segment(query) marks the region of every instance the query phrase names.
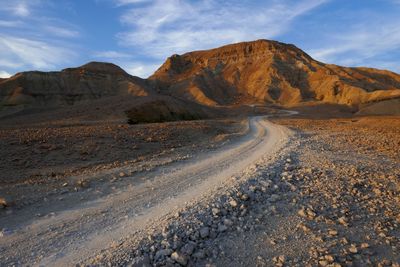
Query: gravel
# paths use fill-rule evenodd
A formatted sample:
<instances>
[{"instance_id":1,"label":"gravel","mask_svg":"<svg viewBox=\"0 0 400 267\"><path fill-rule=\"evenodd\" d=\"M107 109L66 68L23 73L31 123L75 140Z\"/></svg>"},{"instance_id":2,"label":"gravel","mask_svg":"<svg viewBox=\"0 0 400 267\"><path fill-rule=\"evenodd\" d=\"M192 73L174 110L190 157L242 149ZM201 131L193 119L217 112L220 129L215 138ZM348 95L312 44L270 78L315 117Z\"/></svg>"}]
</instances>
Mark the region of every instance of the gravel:
<instances>
[{"instance_id":1,"label":"gravel","mask_svg":"<svg viewBox=\"0 0 400 267\"><path fill-rule=\"evenodd\" d=\"M398 231L400 222L400 168L399 161L392 158L393 153L387 150L371 152L362 146L355 150L352 146L342 145L340 149L335 149L338 145L334 129L327 137L324 129L306 132L299 129L296 135L273 162L264 159L249 168L239 177L234 177L236 184L222 190L206 203L198 203L182 211L180 216L166 228L173 234L169 241L177 243L176 250L170 257L153 257L158 252L152 252L149 247L162 248L158 240L159 233L156 229L151 242L145 240L135 247L130 247L131 253L113 251L105 257L106 261L101 263L124 264L123 257L130 263L130 259L142 255L149 255L153 266L162 266L170 264L170 258L175 264L195 266L271 266L360 266L399 266L400 258L400 232ZM346 131L340 129L345 136L350 136L353 129L349 127ZM360 133L356 129L353 133L356 137Z\"/></svg>"}]
</instances>

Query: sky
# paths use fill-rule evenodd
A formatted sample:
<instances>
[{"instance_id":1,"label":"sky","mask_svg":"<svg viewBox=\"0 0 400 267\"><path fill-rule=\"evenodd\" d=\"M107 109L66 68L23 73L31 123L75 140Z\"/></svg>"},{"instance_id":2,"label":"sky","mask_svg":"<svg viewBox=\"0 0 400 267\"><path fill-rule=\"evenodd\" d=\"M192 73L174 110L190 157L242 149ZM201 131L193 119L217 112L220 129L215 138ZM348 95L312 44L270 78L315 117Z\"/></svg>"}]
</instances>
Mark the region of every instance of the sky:
<instances>
[{"instance_id":1,"label":"sky","mask_svg":"<svg viewBox=\"0 0 400 267\"><path fill-rule=\"evenodd\" d=\"M400 0L0 0L0 77L7 77L21 71L34 70L50 71L79 66L91 61L102 61L115 63L131 74L145 78L150 75L172 54L182 54L186 52L212 48L231 43L261 39L270 39L294 44L319 61L347 66L363 66L387 69L400 73Z\"/></svg>"}]
</instances>

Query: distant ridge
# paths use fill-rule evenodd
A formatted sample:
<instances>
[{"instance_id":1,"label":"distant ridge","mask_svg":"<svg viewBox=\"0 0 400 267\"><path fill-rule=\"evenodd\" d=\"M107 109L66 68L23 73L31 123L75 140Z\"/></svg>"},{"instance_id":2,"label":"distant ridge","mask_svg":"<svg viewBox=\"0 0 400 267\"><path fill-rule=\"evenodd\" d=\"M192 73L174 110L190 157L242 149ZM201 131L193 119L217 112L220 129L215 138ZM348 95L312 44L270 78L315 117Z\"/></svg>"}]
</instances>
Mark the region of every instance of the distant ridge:
<instances>
[{"instance_id":1,"label":"distant ridge","mask_svg":"<svg viewBox=\"0 0 400 267\"><path fill-rule=\"evenodd\" d=\"M58 72L44 72L34 71L18 73L10 78L0 81L0 104L3 106L15 106L19 105L30 106L44 107L48 106L53 107L71 105L80 102L93 100L110 96L114 96L127 94L137 96L148 96L152 92L146 80L127 74L123 69L116 65L109 63L91 62L76 68L68 68Z\"/></svg>"}]
</instances>

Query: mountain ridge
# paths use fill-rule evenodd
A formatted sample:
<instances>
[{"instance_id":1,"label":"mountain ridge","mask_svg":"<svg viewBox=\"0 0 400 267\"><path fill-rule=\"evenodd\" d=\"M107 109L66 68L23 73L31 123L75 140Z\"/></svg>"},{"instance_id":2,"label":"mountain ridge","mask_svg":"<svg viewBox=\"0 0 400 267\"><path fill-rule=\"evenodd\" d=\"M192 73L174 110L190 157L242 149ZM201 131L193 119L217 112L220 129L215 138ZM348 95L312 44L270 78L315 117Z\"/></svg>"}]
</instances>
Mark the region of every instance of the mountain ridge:
<instances>
[{"instance_id":1,"label":"mountain ridge","mask_svg":"<svg viewBox=\"0 0 400 267\"><path fill-rule=\"evenodd\" d=\"M67 68L60 71L46 72L35 71L18 73L10 78L0 80L0 106L52 107L66 106L112 96L148 97L159 96L171 97L210 107L233 106L255 104L268 105L272 104L289 107L311 102L338 104L359 108L367 104L400 97L400 75L391 71L362 67L344 67L317 61L295 45L274 41L261 39L254 41L231 44L208 50L193 51L180 55L171 55L147 80L129 74L113 63L91 62L75 68Z\"/></svg>"},{"instance_id":2,"label":"mountain ridge","mask_svg":"<svg viewBox=\"0 0 400 267\"><path fill-rule=\"evenodd\" d=\"M73 68L67 68L60 71L45 72L39 71L20 72L7 79L0 81L0 104L7 106L25 105L30 106L46 106L71 105L77 102L85 101L110 96L128 94L138 96L146 96L152 93L147 81L138 77L130 75L117 65L110 63L94 62L90 62L79 67Z\"/></svg>"},{"instance_id":3,"label":"mountain ridge","mask_svg":"<svg viewBox=\"0 0 400 267\"><path fill-rule=\"evenodd\" d=\"M220 104L233 103L232 99L245 95L257 102L275 103L285 105L297 104L305 101L312 100L338 104L355 105L381 98L391 97L393 92L396 97L400 91L390 91L394 90L400 90L400 75L392 72L370 68L351 68L319 62L294 45L268 40L259 40L251 42L245 42L223 46L215 49L196 51L170 57L150 78L160 83L163 88L167 87L173 94L186 96L188 99L210 105L216 102ZM218 90L228 94L226 100L218 102L214 93ZM213 92L208 90L210 80L216 84ZM378 93L368 93L379 90L385 90Z\"/></svg>"}]
</instances>

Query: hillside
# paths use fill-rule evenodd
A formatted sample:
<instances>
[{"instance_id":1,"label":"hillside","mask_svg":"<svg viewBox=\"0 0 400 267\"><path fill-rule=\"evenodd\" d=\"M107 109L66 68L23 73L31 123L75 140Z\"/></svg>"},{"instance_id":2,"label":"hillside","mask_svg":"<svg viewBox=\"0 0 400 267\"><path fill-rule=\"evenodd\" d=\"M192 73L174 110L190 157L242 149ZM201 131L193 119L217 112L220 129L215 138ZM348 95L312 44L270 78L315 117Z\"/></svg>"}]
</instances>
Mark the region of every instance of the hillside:
<instances>
[{"instance_id":1,"label":"hillside","mask_svg":"<svg viewBox=\"0 0 400 267\"><path fill-rule=\"evenodd\" d=\"M44 72L34 71L18 73L10 78L0 81L0 104L3 106L16 106L21 105L39 107L53 107L70 105L84 101L89 101L111 96L121 95L148 96L151 92L146 81L140 78L129 75L119 67L110 63L91 62L80 67L65 69L59 72Z\"/></svg>"},{"instance_id":2,"label":"hillside","mask_svg":"<svg viewBox=\"0 0 400 267\"><path fill-rule=\"evenodd\" d=\"M275 103L283 105L293 105L308 101L321 101L325 103L332 103L359 106L359 104L400 96L400 75L389 71L366 68L350 68L326 64L317 61L295 46L274 41L259 40L252 42L246 42L229 45L214 49L171 56L150 78L157 82L162 92L192 100L207 105L218 105L252 103Z\"/></svg>"}]
</instances>

